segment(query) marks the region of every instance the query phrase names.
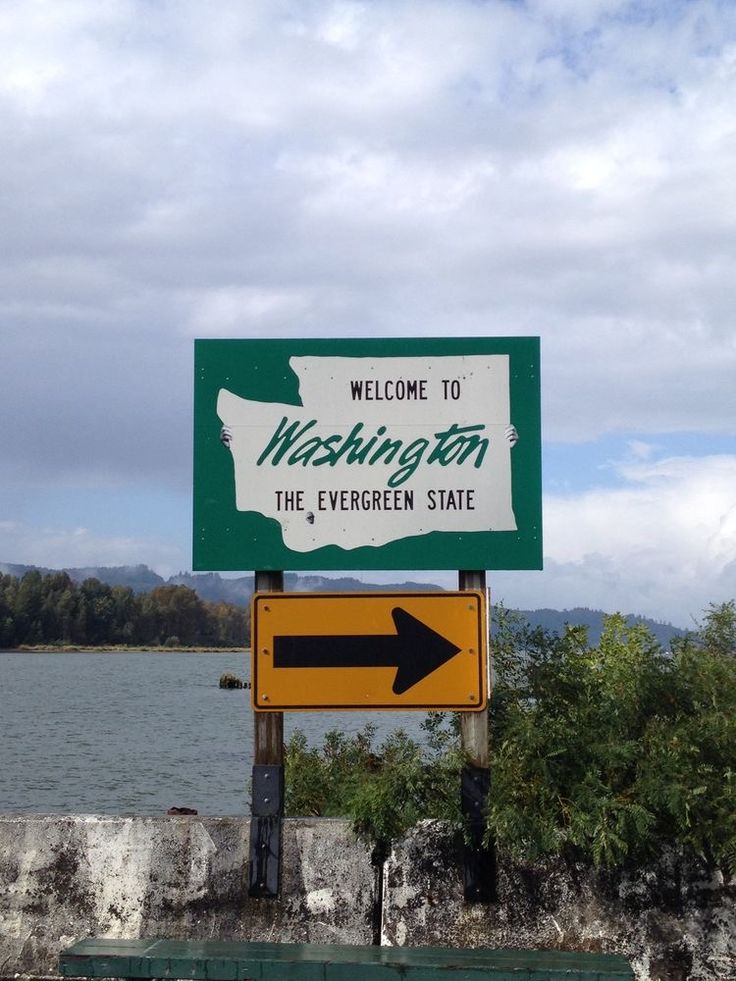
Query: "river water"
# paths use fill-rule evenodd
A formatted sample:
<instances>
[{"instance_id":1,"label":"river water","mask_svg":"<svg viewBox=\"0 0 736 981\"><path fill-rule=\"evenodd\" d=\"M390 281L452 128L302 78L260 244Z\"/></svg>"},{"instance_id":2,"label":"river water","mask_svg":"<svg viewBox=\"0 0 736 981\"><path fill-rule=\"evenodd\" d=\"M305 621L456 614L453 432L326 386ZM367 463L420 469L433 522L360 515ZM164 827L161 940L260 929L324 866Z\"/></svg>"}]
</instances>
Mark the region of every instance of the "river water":
<instances>
[{"instance_id":1,"label":"river water","mask_svg":"<svg viewBox=\"0 0 736 981\"><path fill-rule=\"evenodd\" d=\"M234 815L250 813L248 788L253 760L253 720L248 691L219 689L219 675L227 671L245 680L250 674L246 653L140 653L36 653L0 652L0 813L41 813L162 814L171 806L188 806L208 815ZM418 738L424 713L286 713L285 738L298 727L312 745L320 745L325 731L334 728L354 734L371 721L378 726L377 741L399 727Z\"/></svg>"}]
</instances>

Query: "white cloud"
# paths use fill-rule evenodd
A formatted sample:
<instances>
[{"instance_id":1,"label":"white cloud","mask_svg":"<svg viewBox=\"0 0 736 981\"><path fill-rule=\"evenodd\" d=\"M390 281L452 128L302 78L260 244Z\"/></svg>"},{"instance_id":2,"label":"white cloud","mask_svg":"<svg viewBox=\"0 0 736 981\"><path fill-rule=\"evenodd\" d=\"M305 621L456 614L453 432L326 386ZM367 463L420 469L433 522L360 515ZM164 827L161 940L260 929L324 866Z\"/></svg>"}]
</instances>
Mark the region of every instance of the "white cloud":
<instances>
[{"instance_id":1,"label":"white cloud","mask_svg":"<svg viewBox=\"0 0 736 981\"><path fill-rule=\"evenodd\" d=\"M724 553L736 554L736 537L727 542L728 524L723 522L736 506L736 456L715 456L665 459L625 464L619 469L625 485L618 489L603 488L570 498L548 498L546 502L546 544L550 555L561 562L580 561L589 554L617 554L626 560L657 555L668 574L680 565L684 554L710 568L710 579L721 570Z\"/></svg>"},{"instance_id":2,"label":"white cloud","mask_svg":"<svg viewBox=\"0 0 736 981\"><path fill-rule=\"evenodd\" d=\"M187 557L177 548L167 543L121 536L109 537L95 533L86 528L35 527L24 523L0 522L0 559L6 563L33 565L50 568L147 564L164 576L170 575L188 566Z\"/></svg>"},{"instance_id":3,"label":"white cloud","mask_svg":"<svg viewBox=\"0 0 736 981\"><path fill-rule=\"evenodd\" d=\"M194 298L188 325L188 331L192 337L212 337L241 336L244 325L259 325L262 329L305 314L312 303L309 290L285 290L251 287L235 287L200 291Z\"/></svg>"},{"instance_id":4,"label":"white cloud","mask_svg":"<svg viewBox=\"0 0 736 981\"><path fill-rule=\"evenodd\" d=\"M535 574L500 574L489 577L512 606L589 607L640 613L688 627L710 602L720 602L736 597L736 456L722 456L663 458L621 464L622 487L593 489L581 494L547 495L545 502L545 570Z\"/></svg>"}]
</instances>

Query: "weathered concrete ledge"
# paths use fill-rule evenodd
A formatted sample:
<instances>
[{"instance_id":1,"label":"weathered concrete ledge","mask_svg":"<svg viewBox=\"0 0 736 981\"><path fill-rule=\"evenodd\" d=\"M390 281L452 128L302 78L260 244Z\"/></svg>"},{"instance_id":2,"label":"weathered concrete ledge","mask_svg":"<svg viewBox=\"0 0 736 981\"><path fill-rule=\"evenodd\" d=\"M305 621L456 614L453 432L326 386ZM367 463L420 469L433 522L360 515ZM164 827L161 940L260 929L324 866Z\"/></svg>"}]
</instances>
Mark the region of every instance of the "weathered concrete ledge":
<instances>
[{"instance_id":1,"label":"weathered concrete ledge","mask_svg":"<svg viewBox=\"0 0 736 981\"><path fill-rule=\"evenodd\" d=\"M248 818L172 817L27 816L0 817L0 976L57 974L58 952L82 936L249 939L297 942L372 944L375 876L368 849L355 840L346 821L289 819L283 826L282 900L251 899L247 894Z\"/></svg>"},{"instance_id":2,"label":"weathered concrete ledge","mask_svg":"<svg viewBox=\"0 0 736 981\"><path fill-rule=\"evenodd\" d=\"M498 857L498 901L488 905L465 904L462 898L460 841L442 824L426 821L395 846L379 877L371 863L371 851L354 837L347 821L291 818L284 822L282 896L279 900L254 900L247 896L249 818L48 816L0 816L0 977L55 975L59 951L83 936L247 939L292 942L431 945L438 946L545 947L622 953L632 961L639 981L736 981L736 883L716 874L706 878L672 858L655 867L632 873L603 874L557 862L530 867Z\"/></svg>"},{"instance_id":3,"label":"weathered concrete ledge","mask_svg":"<svg viewBox=\"0 0 736 981\"><path fill-rule=\"evenodd\" d=\"M397 843L384 867L382 944L550 948L620 953L630 959L638 981L734 981L736 977L736 880L725 881L721 873L707 876L670 856L654 867L632 871L605 873L557 861L528 866L497 856L497 902L486 906L463 903L461 878L462 842L438 822L423 822L404 840Z\"/></svg>"}]
</instances>

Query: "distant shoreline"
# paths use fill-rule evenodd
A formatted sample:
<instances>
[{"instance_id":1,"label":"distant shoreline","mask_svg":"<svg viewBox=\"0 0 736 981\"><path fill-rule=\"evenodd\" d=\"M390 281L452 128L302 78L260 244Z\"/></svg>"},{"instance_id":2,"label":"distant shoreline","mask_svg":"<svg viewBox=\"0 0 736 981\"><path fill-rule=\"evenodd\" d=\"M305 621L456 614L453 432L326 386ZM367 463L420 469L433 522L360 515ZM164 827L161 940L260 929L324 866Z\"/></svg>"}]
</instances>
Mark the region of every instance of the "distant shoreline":
<instances>
[{"instance_id":1,"label":"distant shoreline","mask_svg":"<svg viewBox=\"0 0 736 981\"><path fill-rule=\"evenodd\" d=\"M105 645L93 646L87 645L45 644L43 645L21 645L11 648L0 648L0 653L149 653L153 654L164 653L188 653L219 654L250 653L250 648L239 647L235 648L196 646L191 647L181 646L172 647L168 646L145 646Z\"/></svg>"}]
</instances>

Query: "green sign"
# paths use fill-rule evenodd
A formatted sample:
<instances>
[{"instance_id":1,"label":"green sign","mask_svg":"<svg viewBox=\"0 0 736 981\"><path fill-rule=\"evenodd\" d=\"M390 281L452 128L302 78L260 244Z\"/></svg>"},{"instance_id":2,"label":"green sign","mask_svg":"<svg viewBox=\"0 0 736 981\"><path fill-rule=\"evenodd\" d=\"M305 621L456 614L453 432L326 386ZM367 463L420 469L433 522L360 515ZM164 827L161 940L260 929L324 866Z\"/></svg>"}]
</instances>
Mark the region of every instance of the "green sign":
<instances>
[{"instance_id":1,"label":"green sign","mask_svg":"<svg viewBox=\"0 0 736 981\"><path fill-rule=\"evenodd\" d=\"M537 569L542 565L539 339L509 338L286 340L203 340L195 342L194 523L193 568L199 570Z\"/></svg>"}]
</instances>

